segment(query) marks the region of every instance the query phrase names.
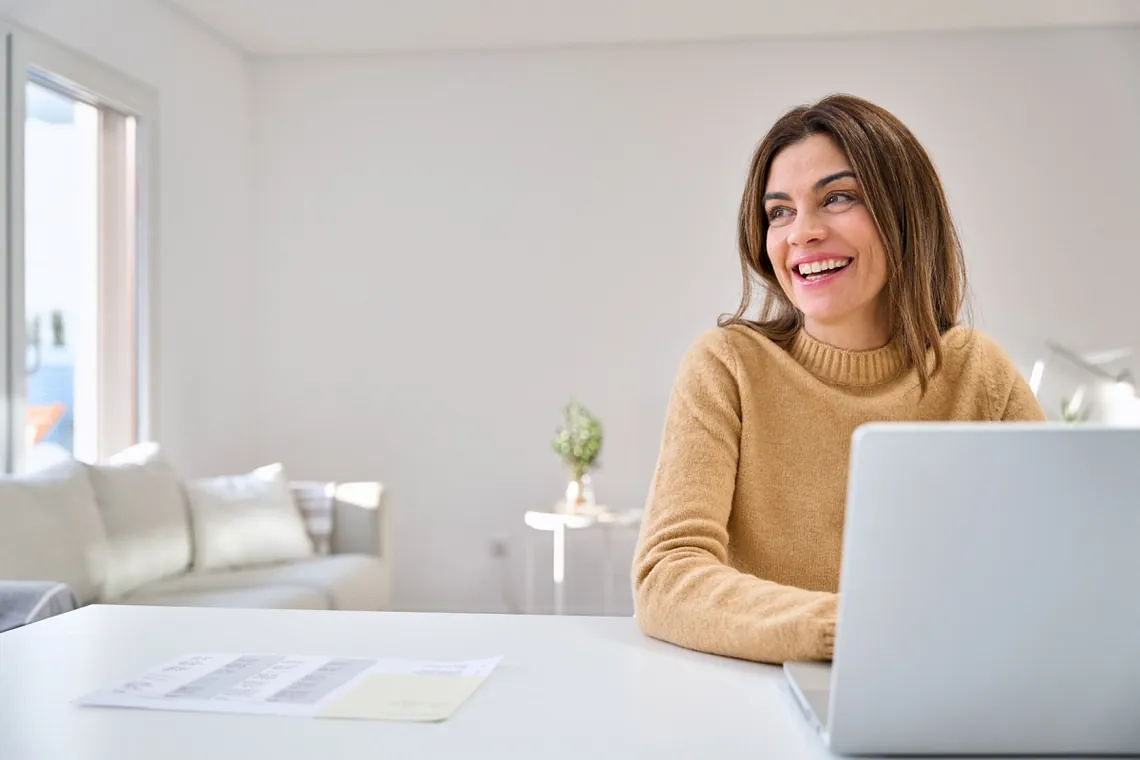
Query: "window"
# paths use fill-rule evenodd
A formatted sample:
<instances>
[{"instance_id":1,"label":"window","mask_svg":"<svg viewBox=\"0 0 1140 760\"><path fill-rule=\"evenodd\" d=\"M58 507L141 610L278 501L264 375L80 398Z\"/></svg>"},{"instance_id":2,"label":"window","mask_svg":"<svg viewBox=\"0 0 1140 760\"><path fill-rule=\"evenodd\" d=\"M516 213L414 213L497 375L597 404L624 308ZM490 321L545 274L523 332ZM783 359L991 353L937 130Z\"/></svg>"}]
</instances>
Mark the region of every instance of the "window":
<instances>
[{"instance_id":1,"label":"window","mask_svg":"<svg viewBox=\"0 0 1140 760\"><path fill-rule=\"evenodd\" d=\"M154 435L151 325L152 317L154 240L150 198L155 107L153 95L144 87L26 31L10 28L5 35L10 65L5 80L11 107L4 125L8 147L3 163L8 199L5 218L4 317L4 357L1 465L8 472L41 469L68 457L91 462Z\"/></svg>"},{"instance_id":2,"label":"window","mask_svg":"<svg viewBox=\"0 0 1140 760\"><path fill-rule=\"evenodd\" d=\"M27 330L24 367L26 400L24 456L27 469L37 469L58 453L92 459L98 449L93 435L97 428L95 372L99 249L98 201L99 113L96 108L46 86L31 82L26 85L24 184L24 305Z\"/></svg>"}]
</instances>

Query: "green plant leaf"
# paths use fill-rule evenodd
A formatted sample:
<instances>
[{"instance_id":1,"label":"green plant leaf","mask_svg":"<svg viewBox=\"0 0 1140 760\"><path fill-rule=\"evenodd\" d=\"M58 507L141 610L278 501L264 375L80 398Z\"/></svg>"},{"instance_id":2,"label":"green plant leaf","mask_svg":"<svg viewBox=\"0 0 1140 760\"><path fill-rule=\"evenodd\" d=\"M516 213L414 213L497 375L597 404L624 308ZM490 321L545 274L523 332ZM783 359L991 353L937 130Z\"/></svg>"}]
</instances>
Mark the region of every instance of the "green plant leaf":
<instances>
[{"instance_id":1,"label":"green plant leaf","mask_svg":"<svg viewBox=\"0 0 1140 760\"><path fill-rule=\"evenodd\" d=\"M552 448L575 478L579 478L597 465L603 441L601 422L573 397L570 402L563 410L563 424L556 432L552 444Z\"/></svg>"}]
</instances>

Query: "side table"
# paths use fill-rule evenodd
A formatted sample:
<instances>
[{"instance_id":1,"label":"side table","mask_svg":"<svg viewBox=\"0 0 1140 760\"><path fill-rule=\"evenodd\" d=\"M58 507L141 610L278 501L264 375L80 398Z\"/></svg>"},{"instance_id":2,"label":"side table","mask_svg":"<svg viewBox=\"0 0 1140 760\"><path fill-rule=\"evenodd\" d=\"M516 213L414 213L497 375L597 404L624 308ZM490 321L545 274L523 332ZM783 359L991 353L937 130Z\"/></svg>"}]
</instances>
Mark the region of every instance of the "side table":
<instances>
[{"instance_id":1,"label":"side table","mask_svg":"<svg viewBox=\"0 0 1140 760\"><path fill-rule=\"evenodd\" d=\"M552 577L554 592L555 614L564 615L565 546L567 530L602 529L605 539L603 562L603 613L608 614L611 605L613 564L611 534L614 529L633 527L641 525L642 509L617 512L598 507L590 507L574 513L539 511L528 511L525 515L525 524L533 530L551 532L553 545ZM526 545L526 613L534 611L535 579L535 555L533 541L527 540Z\"/></svg>"}]
</instances>

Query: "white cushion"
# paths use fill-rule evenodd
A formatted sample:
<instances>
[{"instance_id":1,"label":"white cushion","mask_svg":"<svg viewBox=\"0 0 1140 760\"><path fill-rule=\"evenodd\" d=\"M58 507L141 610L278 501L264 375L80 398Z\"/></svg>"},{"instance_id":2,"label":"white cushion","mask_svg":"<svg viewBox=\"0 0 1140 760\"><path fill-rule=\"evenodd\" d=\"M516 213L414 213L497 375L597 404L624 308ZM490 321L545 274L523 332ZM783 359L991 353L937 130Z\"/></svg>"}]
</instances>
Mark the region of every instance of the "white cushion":
<instances>
[{"instance_id":1,"label":"white cushion","mask_svg":"<svg viewBox=\"0 0 1140 760\"><path fill-rule=\"evenodd\" d=\"M329 609L377 611L388 608L388 566L377 557L366 555L333 555L240 569L190 573L150 584L122 601L136 603L136 597L154 598L268 587L301 587L320 595Z\"/></svg>"},{"instance_id":2,"label":"white cushion","mask_svg":"<svg viewBox=\"0 0 1140 760\"><path fill-rule=\"evenodd\" d=\"M112 457L108 463L90 466L89 473L107 536L109 547L109 564L103 597L110 599L126 594L146 584L188 570L191 560L191 540L189 518L183 491L176 473L155 444L140 444Z\"/></svg>"},{"instance_id":3,"label":"white cushion","mask_svg":"<svg viewBox=\"0 0 1140 760\"><path fill-rule=\"evenodd\" d=\"M85 604L97 600L101 594L107 571L107 543L92 487L83 465L71 460L32 474L0 479L0 579L57 581L68 585L80 603Z\"/></svg>"},{"instance_id":4,"label":"white cushion","mask_svg":"<svg viewBox=\"0 0 1140 760\"><path fill-rule=\"evenodd\" d=\"M388 592L389 584L388 573L389 565L375 556L354 554L320 556L314 559L239 571L251 582L302 585L322 592L328 597L331 609L375 611L388 609L390 603Z\"/></svg>"},{"instance_id":5,"label":"white cushion","mask_svg":"<svg viewBox=\"0 0 1140 760\"><path fill-rule=\"evenodd\" d=\"M144 588L135 594L116 600L115 604L182 607L213 607L230 608L328 610L329 606L327 598L319 592L300 586L260 586L227 589L175 592Z\"/></svg>"},{"instance_id":6,"label":"white cushion","mask_svg":"<svg viewBox=\"0 0 1140 760\"><path fill-rule=\"evenodd\" d=\"M300 511L293 500L282 466L274 464L246 474L190 480L186 484L194 543L194 569L199 570L222 569L307 558L316 554Z\"/></svg>"}]
</instances>

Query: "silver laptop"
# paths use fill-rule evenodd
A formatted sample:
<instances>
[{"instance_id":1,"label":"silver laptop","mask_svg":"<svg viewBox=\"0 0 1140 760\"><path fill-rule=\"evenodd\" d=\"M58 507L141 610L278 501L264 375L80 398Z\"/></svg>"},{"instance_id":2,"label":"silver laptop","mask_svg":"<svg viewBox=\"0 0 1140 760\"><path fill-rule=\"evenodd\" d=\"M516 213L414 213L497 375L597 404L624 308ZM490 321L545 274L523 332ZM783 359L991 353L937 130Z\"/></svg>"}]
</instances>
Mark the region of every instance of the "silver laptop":
<instances>
[{"instance_id":1,"label":"silver laptop","mask_svg":"<svg viewBox=\"0 0 1140 760\"><path fill-rule=\"evenodd\" d=\"M880 423L861 427L853 437L849 471L836 647L833 664L789 663L784 667L796 699L833 753L845 755L1103 755L1140 754L1140 430L1042 423Z\"/></svg>"}]
</instances>

